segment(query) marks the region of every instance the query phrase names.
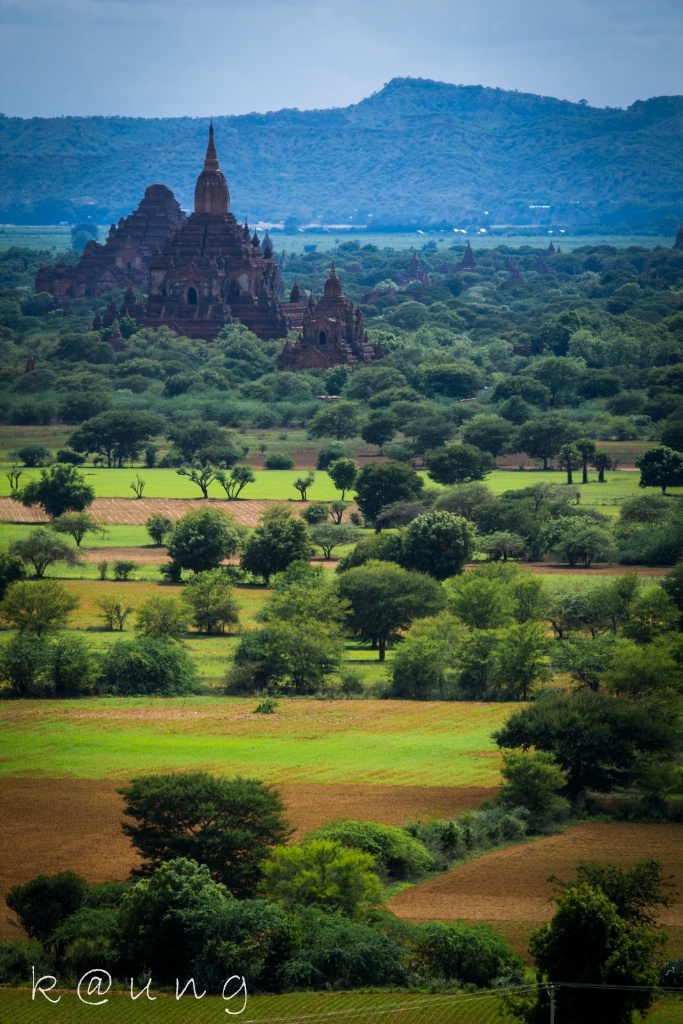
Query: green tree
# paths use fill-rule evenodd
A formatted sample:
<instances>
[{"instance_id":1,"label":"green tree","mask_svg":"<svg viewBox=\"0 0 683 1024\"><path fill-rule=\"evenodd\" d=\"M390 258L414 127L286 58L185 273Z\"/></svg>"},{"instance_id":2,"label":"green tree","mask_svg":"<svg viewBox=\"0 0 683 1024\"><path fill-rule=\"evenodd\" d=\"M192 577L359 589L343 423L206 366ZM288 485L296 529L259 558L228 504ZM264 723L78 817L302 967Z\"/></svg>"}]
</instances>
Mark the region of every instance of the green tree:
<instances>
[{"instance_id":1,"label":"green tree","mask_svg":"<svg viewBox=\"0 0 683 1024\"><path fill-rule=\"evenodd\" d=\"M256 478L253 471L249 465L237 465L232 468L229 474L222 470L216 471L215 478L224 489L228 500L234 500L238 499L240 494L247 484L254 482Z\"/></svg>"},{"instance_id":2,"label":"green tree","mask_svg":"<svg viewBox=\"0 0 683 1024\"><path fill-rule=\"evenodd\" d=\"M112 409L101 413L85 421L70 437L68 442L71 449L87 455L93 453L105 459L108 467L117 466L122 469L124 461L133 461L138 459L142 450L162 428L162 420L154 415L129 409Z\"/></svg>"},{"instance_id":3,"label":"green tree","mask_svg":"<svg viewBox=\"0 0 683 1024\"><path fill-rule=\"evenodd\" d=\"M436 448L426 452L424 456L424 463L430 478L437 482L448 485L473 481L481 480L496 467L495 461L491 455L471 445L458 442L454 442L440 448Z\"/></svg>"},{"instance_id":4,"label":"green tree","mask_svg":"<svg viewBox=\"0 0 683 1024\"><path fill-rule=\"evenodd\" d=\"M103 692L118 696L175 696L191 692L197 687L198 677L196 666L189 654L179 645L151 637L139 636L133 641L118 641L110 645L102 657L100 683Z\"/></svg>"},{"instance_id":5,"label":"green tree","mask_svg":"<svg viewBox=\"0 0 683 1024\"><path fill-rule=\"evenodd\" d=\"M239 624L238 606L230 580L222 568L218 568L195 574L184 587L181 596L192 616L192 623L198 631L210 634L219 634L225 631L226 626Z\"/></svg>"},{"instance_id":6,"label":"green tree","mask_svg":"<svg viewBox=\"0 0 683 1024\"><path fill-rule=\"evenodd\" d=\"M572 443L568 443L562 445L557 454L557 459L559 467L567 472L567 485L573 485L573 471L581 466L582 462L581 452L576 444Z\"/></svg>"},{"instance_id":7,"label":"green tree","mask_svg":"<svg viewBox=\"0 0 683 1024\"><path fill-rule=\"evenodd\" d=\"M182 467L176 471L178 475L187 477L191 483L195 484L199 489L204 499L208 499L208 489L211 484L217 477L217 472L211 464L206 462L205 463L195 462L191 467Z\"/></svg>"},{"instance_id":8,"label":"green tree","mask_svg":"<svg viewBox=\"0 0 683 1024\"><path fill-rule=\"evenodd\" d=\"M611 1024L631 1024L635 1011L646 1012L653 1001L658 972L654 959L656 937L642 929L629 929L619 916L615 907L601 890L579 882L558 898L558 908L552 920L530 935L529 948L542 976L550 981L571 978L574 983L595 986L616 986L608 990L559 987L555 993L555 1018L558 1024L601 1024L608 1019ZM548 990L544 987L539 992L534 1006L525 1015L526 1020L535 1022L548 1018Z\"/></svg>"},{"instance_id":9,"label":"green tree","mask_svg":"<svg viewBox=\"0 0 683 1024\"><path fill-rule=\"evenodd\" d=\"M42 579L47 568L55 562L64 562L69 565L81 564L76 550L62 540L54 536L46 528L38 528L30 532L25 539L13 542L10 546L9 555L21 558L24 563L29 564L33 567L36 578Z\"/></svg>"},{"instance_id":10,"label":"green tree","mask_svg":"<svg viewBox=\"0 0 683 1024\"><path fill-rule=\"evenodd\" d=\"M263 887L269 898L291 907L302 906L316 906L331 912L338 912L350 917L362 916L383 903L382 885L374 871L374 861L371 855L355 849L347 849L339 843L319 838L301 846L280 847L274 850L264 865L265 878Z\"/></svg>"},{"instance_id":11,"label":"green tree","mask_svg":"<svg viewBox=\"0 0 683 1024\"><path fill-rule=\"evenodd\" d=\"M145 524L147 531L151 538L155 546L162 546L166 535L170 533L173 528L173 521L168 517L160 513L155 513L147 519Z\"/></svg>"},{"instance_id":12,"label":"green tree","mask_svg":"<svg viewBox=\"0 0 683 1024\"><path fill-rule=\"evenodd\" d=\"M49 526L57 533L65 534L72 537L79 548L82 541L88 533L95 533L103 535L107 532L87 511L71 513L64 513L53 520Z\"/></svg>"},{"instance_id":13,"label":"green tree","mask_svg":"<svg viewBox=\"0 0 683 1024\"><path fill-rule=\"evenodd\" d=\"M285 507L275 506L263 514L261 522L249 537L241 558L240 564L243 569L263 578L268 586L271 577L287 568L294 561L307 560L313 555L313 549L305 523L300 519L295 519Z\"/></svg>"},{"instance_id":14,"label":"green tree","mask_svg":"<svg viewBox=\"0 0 683 1024\"><path fill-rule=\"evenodd\" d=\"M11 554L7 551L0 550L0 600L2 599L8 587L13 583L21 580L25 578L26 574L23 561L18 555Z\"/></svg>"},{"instance_id":15,"label":"green tree","mask_svg":"<svg viewBox=\"0 0 683 1024\"><path fill-rule=\"evenodd\" d=\"M87 896L88 886L84 879L70 871L49 876L41 875L25 883L14 886L7 895L6 900L8 907L16 913L22 927L29 938L36 939L45 945L49 944L50 936L59 925L83 906Z\"/></svg>"},{"instance_id":16,"label":"green tree","mask_svg":"<svg viewBox=\"0 0 683 1024\"><path fill-rule=\"evenodd\" d=\"M349 438L358 436L360 427L358 407L355 403L343 400L328 404L316 412L309 422L307 427L309 435L314 438L331 437L339 441Z\"/></svg>"},{"instance_id":17,"label":"green tree","mask_svg":"<svg viewBox=\"0 0 683 1024\"><path fill-rule=\"evenodd\" d=\"M484 506L491 504L495 501L494 495L487 485L480 482L473 482L458 485L440 493L436 499L433 508L440 509L462 516L470 521L474 521L477 510Z\"/></svg>"},{"instance_id":18,"label":"green tree","mask_svg":"<svg viewBox=\"0 0 683 1024\"><path fill-rule=\"evenodd\" d=\"M531 812L536 826L567 813L568 807L567 801L559 794L565 787L566 780L553 755L543 751L504 751L503 756L503 765L501 771L503 782L498 799L504 805L512 808L525 807Z\"/></svg>"},{"instance_id":19,"label":"green tree","mask_svg":"<svg viewBox=\"0 0 683 1024\"><path fill-rule=\"evenodd\" d=\"M489 453L494 457L500 455L512 439L514 432L512 424L506 419L497 415L478 415L465 422L462 433L463 441L467 444Z\"/></svg>"},{"instance_id":20,"label":"green tree","mask_svg":"<svg viewBox=\"0 0 683 1024\"><path fill-rule=\"evenodd\" d=\"M32 631L17 632L0 646L0 679L9 684L13 694L20 697L28 696L35 690L45 690L50 656L49 646L43 636L38 636Z\"/></svg>"},{"instance_id":21,"label":"green tree","mask_svg":"<svg viewBox=\"0 0 683 1024\"><path fill-rule=\"evenodd\" d=\"M418 379L421 391L429 395L442 395L453 398L466 398L473 397L482 386L483 380L481 370L473 363L468 360L456 360L446 363L426 363L421 366L418 372Z\"/></svg>"},{"instance_id":22,"label":"green tree","mask_svg":"<svg viewBox=\"0 0 683 1024\"><path fill-rule=\"evenodd\" d=\"M336 488L342 492L342 500L345 500L346 492L352 488L356 480L358 473L358 467L354 460L345 458L333 461L328 467L327 471Z\"/></svg>"},{"instance_id":23,"label":"green tree","mask_svg":"<svg viewBox=\"0 0 683 1024\"><path fill-rule=\"evenodd\" d=\"M349 524L337 524L328 522L316 524L310 528L310 537L314 544L321 548L325 559L331 559L333 550L336 546L351 544L357 539L359 532L356 527Z\"/></svg>"},{"instance_id":24,"label":"green tree","mask_svg":"<svg viewBox=\"0 0 683 1024\"><path fill-rule=\"evenodd\" d=\"M474 985L478 988L494 987L498 979L504 978L508 984L521 981L523 976L521 961L501 935L485 925L468 925L458 921L453 923L432 922L416 927L414 938L414 959L420 973L429 977L455 981L463 985Z\"/></svg>"},{"instance_id":25,"label":"green tree","mask_svg":"<svg viewBox=\"0 0 683 1024\"><path fill-rule=\"evenodd\" d=\"M156 639L178 640L187 630L189 614L175 598L166 598L152 595L138 608L136 631L142 635Z\"/></svg>"},{"instance_id":26,"label":"green tree","mask_svg":"<svg viewBox=\"0 0 683 1024\"><path fill-rule=\"evenodd\" d=\"M205 772L186 773L139 776L119 791L124 799L124 814L129 820L121 826L144 861L136 873L149 875L165 862L184 856L207 866L214 881L221 882L239 899L253 895L263 875L263 861L273 848L284 843L291 833L284 818L284 805L278 791L257 779L237 777L231 779L215 777Z\"/></svg>"},{"instance_id":27,"label":"green tree","mask_svg":"<svg viewBox=\"0 0 683 1024\"><path fill-rule=\"evenodd\" d=\"M612 667L617 651L615 636L592 636L578 635L564 638L553 650L553 662L560 671L568 673L580 688L585 688L598 693L604 675Z\"/></svg>"},{"instance_id":28,"label":"green tree","mask_svg":"<svg viewBox=\"0 0 683 1024\"><path fill-rule=\"evenodd\" d=\"M549 641L541 624L530 621L522 623L517 623L502 631L496 654L496 682L505 698L526 701L537 682L547 679L549 675L548 664Z\"/></svg>"},{"instance_id":29,"label":"green tree","mask_svg":"<svg viewBox=\"0 0 683 1024\"><path fill-rule=\"evenodd\" d=\"M666 713L651 706L647 708L597 693L586 692L576 695L556 695L535 701L512 715L494 737L499 747L533 747L553 754L567 778L567 793L574 804L587 789L608 793L618 786L626 786L637 780L645 763L670 761L678 747L677 728Z\"/></svg>"},{"instance_id":30,"label":"green tree","mask_svg":"<svg viewBox=\"0 0 683 1024\"><path fill-rule=\"evenodd\" d=\"M126 620L133 611L133 607L129 605L125 605L114 596L110 595L98 600L97 605L101 610L106 629L113 632L116 628L119 632L123 632Z\"/></svg>"},{"instance_id":31,"label":"green tree","mask_svg":"<svg viewBox=\"0 0 683 1024\"><path fill-rule=\"evenodd\" d=\"M521 556L525 552L526 544L524 538L517 534L510 531L498 531L479 538L477 542L478 549L488 554L490 558L496 560L501 558L505 564L509 557Z\"/></svg>"},{"instance_id":32,"label":"green tree","mask_svg":"<svg viewBox=\"0 0 683 1024\"><path fill-rule=\"evenodd\" d=\"M343 644L339 628L334 621L323 621L310 609L310 593L305 614L289 617L285 620L277 619L271 622L265 632L262 669L270 683L283 682L290 685L296 695L314 693L321 689L326 675L339 670L343 654Z\"/></svg>"},{"instance_id":33,"label":"green tree","mask_svg":"<svg viewBox=\"0 0 683 1024\"><path fill-rule=\"evenodd\" d=\"M667 908L675 904L672 878L663 875L660 863L655 860L640 861L632 868L626 868L613 864L586 863L582 861L576 868L576 881L567 883L557 881L561 892L582 883L601 891L615 907L620 918L630 927L658 930L662 927L658 920L660 908Z\"/></svg>"},{"instance_id":34,"label":"green tree","mask_svg":"<svg viewBox=\"0 0 683 1024\"><path fill-rule=\"evenodd\" d=\"M539 531L538 542L540 550L554 553L573 566L579 564L589 568L594 561L607 561L615 555L612 539L607 529L590 519L574 516L560 518L550 521Z\"/></svg>"},{"instance_id":35,"label":"green tree","mask_svg":"<svg viewBox=\"0 0 683 1024\"><path fill-rule=\"evenodd\" d=\"M379 661L385 661L386 644L408 627L413 620L436 614L444 607L445 593L439 584L430 577L403 569L391 563L371 561L357 568L350 569L339 577L337 585L339 595L347 604L346 621L351 632L378 646Z\"/></svg>"},{"instance_id":36,"label":"green tree","mask_svg":"<svg viewBox=\"0 0 683 1024\"><path fill-rule=\"evenodd\" d=\"M231 517L216 509L202 508L188 513L176 522L167 547L168 553L173 561L179 568L200 572L215 568L225 559L235 554L240 545L240 538Z\"/></svg>"},{"instance_id":37,"label":"green tree","mask_svg":"<svg viewBox=\"0 0 683 1024\"><path fill-rule=\"evenodd\" d=\"M61 634L52 640L49 646L47 671L49 682L53 685L56 697L74 696L88 692L96 682L96 664L89 646L84 639L75 635Z\"/></svg>"},{"instance_id":38,"label":"green tree","mask_svg":"<svg viewBox=\"0 0 683 1024\"><path fill-rule=\"evenodd\" d=\"M538 359L533 362L528 371L531 376L537 378L551 393L551 407L568 401L580 382L584 369L581 361L568 358L564 356L551 356Z\"/></svg>"},{"instance_id":39,"label":"green tree","mask_svg":"<svg viewBox=\"0 0 683 1024\"><path fill-rule=\"evenodd\" d=\"M404 641L398 647L394 658L389 665L391 680L391 696L400 699L421 700L448 699L453 696L456 669L459 665L458 656L463 637L463 626L455 617L445 611L434 617L421 619L413 623Z\"/></svg>"},{"instance_id":40,"label":"green tree","mask_svg":"<svg viewBox=\"0 0 683 1024\"><path fill-rule=\"evenodd\" d=\"M43 446L36 444L29 444L15 451L10 452L10 458L20 460L24 466L31 468L43 465L46 460L52 457L52 452Z\"/></svg>"},{"instance_id":41,"label":"green tree","mask_svg":"<svg viewBox=\"0 0 683 1024\"><path fill-rule=\"evenodd\" d=\"M342 441L332 441L327 443L319 450L316 463L316 469L321 470L326 470L330 463L342 458L350 458L353 453Z\"/></svg>"},{"instance_id":42,"label":"green tree","mask_svg":"<svg viewBox=\"0 0 683 1024\"><path fill-rule=\"evenodd\" d=\"M359 472L355 486L357 503L365 519L372 522L385 506L398 502L407 502L417 500L424 485L423 480L413 468L399 462L387 461L380 463L368 464Z\"/></svg>"},{"instance_id":43,"label":"green tree","mask_svg":"<svg viewBox=\"0 0 683 1024\"><path fill-rule=\"evenodd\" d=\"M578 432L574 424L558 413L547 413L523 424L520 429L517 445L519 450L525 452L532 458L543 462L544 471L548 469L548 461L556 456L563 445L573 442Z\"/></svg>"},{"instance_id":44,"label":"green tree","mask_svg":"<svg viewBox=\"0 0 683 1024\"><path fill-rule=\"evenodd\" d=\"M31 632L39 636L64 626L69 616L79 605L79 599L68 591L62 584L52 580L42 580L36 583L18 581L12 584L7 590L0 604L0 618L22 632Z\"/></svg>"},{"instance_id":45,"label":"green tree","mask_svg":"<svg viewBox=\"0 0 683 1024\"><path fill-rule=\"evenodd\" d=\"M397 430L397 424L394 416L389 410L378 410L372 413L361 429L361 437L367 444L376 445L381 451L385 444L391 441L395 435Z\"/></svg>"},{"instance_id":46,"label":"green tree","mask_svg":"<svg viewBox=\"0 0 683 1024\"><path fill-rule=\"evenodd\" d=\"M440 580L459 574L463 571L464 566L472 557L475 547L475 533L473 525L463 518L446 511L428 511L412 521L403 534L402 543L401 563L405 568L429 574Z\"/></svg>"},{"instance_id":47,"label":"green tree","mask_svg":"<svg viewBox=\"0 0 683 1024\"><path fill-rule=\"evenodd\" d=\"M94 489L85 483L83 476L73 465L57 464L41 470L40 479L31 481L21 490L16 491L12 496L15 500L20 500L23 506L39 505L52 520L68 512L81 512L91 505L95 497Z\"/></svg>"},{"instance_id":48,"label":"green tree","mask_svg":"<svg viewBox=\"0 0 683 1024\"><path fill-rule=\"evenodd\" d=\"M582 483L588 484L588 468L590 463L593 463L597 456L597 452L595 442L586 438L577 441L576 446L581 456L582 476Z\"/></svg>"},{"instance_id":49,"label":"green tree","mask_svg":"<svg viewBox=\"0 0 683 1024\"><path fill-rule=\"evenodd\" d=\"M294 482L294 488L300 492L300 501L305 501L307 497L307 493L310 488L315 482L315 476L312 472L308 472L305 476L298 477Z\"/></svg>"},{"instance_id":50,"label":"green tree","mask_svg":"<svg viewBox=\"0 0 683 1024\"><path fill-rule=\"evenodd\" d=\"M202 461L201 454L213 448L232 448L230 434L213 421L197 420L191 420L175 424L168 430L168 437L187 463L191 463L198 458ZM239 458L240 454L235 448L235 462Z\"/></svg>"},{"instance_id":51,"label":"green tree","mask_svg":"<svg viewBox=\"0 0 683 1024\"><path fill-rule=\"evenodd\" d=\"M678 452L664 446L647 450L636 461L636 465L640 470L639 487L661 487L661 494L666 494L668 487L674 487L683 486L683 455Z\"/></svg>"},{"instance_id":52,"label":"green tree","mask_svg":"<svg viewBox=\"0 0 683 1024\"><path fill-rule=\"evenodd\" d=\"M512 609L511 596L507 587L501 585L501 580L478 569L452 580L447 584L448 606L449 610L471 629L476 630L498 629L510 623L512 619Z\"/></svg>"},{"instance_id":53,"label":"green tree","mask_svg":"<svg viewBox=\"0 0 683 1024\"><path fill-rule=\"evenodd\" d=\"M613 457L607 452L603 450L597 450L593 456L592 463L598 471L598 482L605 483L605 472L615 468L615 463Z\"/></svg>"}]
</instances>

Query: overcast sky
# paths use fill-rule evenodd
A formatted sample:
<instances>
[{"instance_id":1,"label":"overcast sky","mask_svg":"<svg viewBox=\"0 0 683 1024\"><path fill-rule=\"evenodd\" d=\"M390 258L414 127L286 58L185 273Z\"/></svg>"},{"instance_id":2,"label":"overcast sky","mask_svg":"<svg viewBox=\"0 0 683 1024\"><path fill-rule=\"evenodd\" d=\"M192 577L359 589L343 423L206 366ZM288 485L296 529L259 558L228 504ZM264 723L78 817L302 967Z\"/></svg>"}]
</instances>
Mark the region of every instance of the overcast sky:
<instances>
[{"instance_id":1,"label":"overcast sky","mask_svg":"<svg viewBox=\"0 0 683 1024\"><path fill-rule=\"evenodd\" d=\"M577 100L584 98L595 106L627 106L638 99L683 92L683 3L679 0L191 0L0 0L0 112L24 117L65 115L198 116L232 114L292 107L309 108L347 105L363 99L395 76L426 77L458 84L481 84Z\"/></svg>"}]
</instances>

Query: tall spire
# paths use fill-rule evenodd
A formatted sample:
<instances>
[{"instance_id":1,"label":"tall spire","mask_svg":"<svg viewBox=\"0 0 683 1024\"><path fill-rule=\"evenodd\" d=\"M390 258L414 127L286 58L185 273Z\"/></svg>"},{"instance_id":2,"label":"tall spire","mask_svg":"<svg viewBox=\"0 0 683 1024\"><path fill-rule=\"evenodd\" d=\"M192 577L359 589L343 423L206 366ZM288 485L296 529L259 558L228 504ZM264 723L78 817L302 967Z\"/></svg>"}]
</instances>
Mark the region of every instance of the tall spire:
<instances>
[{"instance_id":1,"label":"tall spire","mask_svg":"<svg viewBox=\"0 0 683 1024\"><path fill-rule=\"evenodd\" d=\"M214 128L211 120L209 128L209 135L206 154L204 164L204 171L219 171L220 169L214 139Z\"/></svg>"}]
</instances>

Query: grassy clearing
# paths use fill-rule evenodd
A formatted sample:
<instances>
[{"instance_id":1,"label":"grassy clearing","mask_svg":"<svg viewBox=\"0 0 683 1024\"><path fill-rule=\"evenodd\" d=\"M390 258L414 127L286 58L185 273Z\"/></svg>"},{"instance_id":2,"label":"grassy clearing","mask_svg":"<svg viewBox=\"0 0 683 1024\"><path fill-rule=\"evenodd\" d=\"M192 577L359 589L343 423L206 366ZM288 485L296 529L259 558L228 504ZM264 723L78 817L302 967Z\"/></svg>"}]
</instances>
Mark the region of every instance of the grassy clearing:
<instances>
[{"instance_id":1,"label":"grassy clearing","mask_svg":"<svg viewBox=\"0 0 683 1024\"><path fill-rule=\"evenodd\" d=\"M275 782L335 783L434 786L497 786L500 756L490 735L510 713L512 705L502 704L377 701L333 701L298 698L281 698L277 713L270 716L253 715L254 699L203 697L190 697L171 700L102 698L77 701L13 701L0 704L0 773L9 776L36 776L86 778L125 778L138 771L203 768L225 773L254 775Z\"/></svg>"}]
</instances>

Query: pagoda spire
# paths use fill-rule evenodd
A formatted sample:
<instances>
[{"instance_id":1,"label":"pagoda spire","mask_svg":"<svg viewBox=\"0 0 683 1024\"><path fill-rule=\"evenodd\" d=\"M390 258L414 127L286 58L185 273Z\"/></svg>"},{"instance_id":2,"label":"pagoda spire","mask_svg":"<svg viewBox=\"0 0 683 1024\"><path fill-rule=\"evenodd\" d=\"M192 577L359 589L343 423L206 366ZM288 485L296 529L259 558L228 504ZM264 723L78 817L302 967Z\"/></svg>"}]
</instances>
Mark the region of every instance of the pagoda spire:
<instances>
[{"instance_id":1,"label":"pagoda spire","mask_svg":"<svg viewBox=\"0 0 683 1024\"><path fill-rule=\"evenodd\" d=\"M204 164L204 171L216 171L220 170L214 139L214 128L211 120L209 128L209 135L206 154Z\"/></svg>"}]
</instances>

